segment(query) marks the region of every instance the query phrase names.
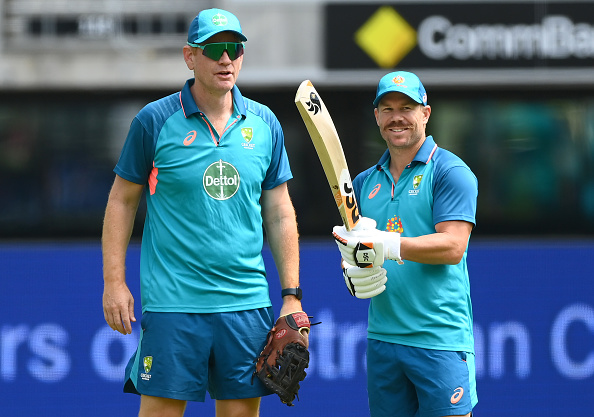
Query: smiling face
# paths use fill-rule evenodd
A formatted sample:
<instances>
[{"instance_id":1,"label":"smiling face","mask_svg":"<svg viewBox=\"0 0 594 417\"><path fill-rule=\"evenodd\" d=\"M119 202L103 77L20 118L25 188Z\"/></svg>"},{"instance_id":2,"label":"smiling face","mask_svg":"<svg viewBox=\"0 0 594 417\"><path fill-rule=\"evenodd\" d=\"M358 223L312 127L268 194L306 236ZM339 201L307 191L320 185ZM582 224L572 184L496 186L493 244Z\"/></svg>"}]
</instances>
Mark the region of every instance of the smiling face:
<instances>
[{"instance_id":1,"label":"smiling face","mask_svg":"<svg viewBox=\"0 0 594 417\"><path fill-rule=\"evenodd\" d=\"M243 55L233 60L230 59L228 53L225 51L218 60L214 60L204 55L202 49L186 45L183 50L184 54L184 58L189 69L193 71L196 82L196 87L202 90L208 91L210 94L217 95L225 94L231 90L235 84L242 66L243 59ZM203 44L223 42L239 42L238 36L230 32L220 32L207 40Z\"/></svg>"},{"instance_id":2,"label":"smiling face","mask_svg":"<svg viewBox=\"0 0 594 417\"><path fill-rule=\"evenodd\" d=\"M376 121L381 134L390 150L399 150L418 149L425 138L425 130L431 111L430 106L424 106L416 102L406 95L398 92L392 92L383 96L375 110Z\"/></svg>"}]
</instances>

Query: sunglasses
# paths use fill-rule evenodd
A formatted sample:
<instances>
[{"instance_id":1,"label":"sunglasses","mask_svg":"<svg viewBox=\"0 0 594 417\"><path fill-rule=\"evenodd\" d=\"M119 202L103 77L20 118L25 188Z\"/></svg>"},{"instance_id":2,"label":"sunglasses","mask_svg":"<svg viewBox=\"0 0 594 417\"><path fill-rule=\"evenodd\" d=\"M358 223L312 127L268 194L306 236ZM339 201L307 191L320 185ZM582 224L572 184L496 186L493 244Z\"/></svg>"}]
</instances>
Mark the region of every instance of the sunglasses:
<instances>
[{"instance_id":1,"label":"sunglasses","mask_svg":"<svg viewBox=\"0 0 594 417\"><path fill-rule=\"evenodd\" d=\"M188 45L199 48L203 50L203 55L213 60L218 61L226 50L228 55L231 60L235 60L244 54L244 46L242 43L234 42L227 42L213 43L202 45L191 43L188 42Z\"/></svg>"}]
</instances>

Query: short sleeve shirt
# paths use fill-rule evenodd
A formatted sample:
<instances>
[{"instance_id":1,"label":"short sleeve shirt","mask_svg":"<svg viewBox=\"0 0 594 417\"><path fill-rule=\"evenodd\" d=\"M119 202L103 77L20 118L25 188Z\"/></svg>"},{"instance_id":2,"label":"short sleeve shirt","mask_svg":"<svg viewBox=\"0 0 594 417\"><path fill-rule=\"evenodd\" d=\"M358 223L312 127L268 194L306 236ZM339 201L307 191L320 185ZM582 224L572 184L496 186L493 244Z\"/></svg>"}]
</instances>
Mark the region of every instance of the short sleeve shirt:
<instances>
[{"instance_id":1,"label":"short sleeve shirt","mask_svg":"<svg viewBox=\"0 0 594 417\"><path fill-rule=\"evenodd\" d=\"M466 164L454 154L437 146L432 137L428 136L412 162L406 168L396 183L389 171L390 156L388 150L377 164L358 175L353 183L362 215L376 220L378 229L400 233L404 237L415 237L435 233L435 225L440 222L458 220L475 224L476 206L478 191L477 179ZM388 272L387 290L370 300L368 338L423 348L473 352L472 312L466 250L463 258L458 265L432 265L405 261L402 266L393 261L387 261L384 265Z\"/></svg>"},{"instance_id":2,"label":"short sleeve shirt","mask_svg":"<svg viewBox=\"0 0 594 417\"><path fill-rule=\"evenodd\" d=\"M143 232L141 254L141 294L143 311L206 313L243 310L271 306L262 255L263 233L260 200L263 190L269 190L289 180L292 176L284 144L283 130L270 108L242 96L238 88L233 88L234 113L220 137L194 102L190 89L194 81L190 79L181 91L149 104L141 110L133 120L119 160L114 170L117 175L131 182L146 185L147 213Z\"/></svg>"}]
</instances>

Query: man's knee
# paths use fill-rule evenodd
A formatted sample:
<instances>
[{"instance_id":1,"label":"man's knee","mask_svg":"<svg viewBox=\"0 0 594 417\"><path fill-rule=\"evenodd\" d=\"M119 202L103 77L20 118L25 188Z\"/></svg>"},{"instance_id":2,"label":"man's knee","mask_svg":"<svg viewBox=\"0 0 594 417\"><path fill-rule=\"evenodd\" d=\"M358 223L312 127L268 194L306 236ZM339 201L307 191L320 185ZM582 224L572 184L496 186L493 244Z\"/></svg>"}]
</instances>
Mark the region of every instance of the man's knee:
<instances>
[{"instance_id":1,"label":"man's knee","mask_svg":"<svg viewBox=\"0 0 594 417\"><path fill-rule=\"evenodd\" d=\"M257 398L225 400L216 400L216 417L258 417L261 398Z\"/></svg>"}]
</instances>

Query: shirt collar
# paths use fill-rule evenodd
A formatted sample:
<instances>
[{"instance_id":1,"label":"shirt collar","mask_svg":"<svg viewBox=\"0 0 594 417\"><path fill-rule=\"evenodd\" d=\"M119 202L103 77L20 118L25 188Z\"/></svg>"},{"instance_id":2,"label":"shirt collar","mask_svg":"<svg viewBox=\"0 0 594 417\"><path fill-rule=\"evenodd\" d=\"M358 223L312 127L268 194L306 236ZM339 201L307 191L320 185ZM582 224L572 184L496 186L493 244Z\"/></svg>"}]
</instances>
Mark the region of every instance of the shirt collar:
<instances>
[{"instance_id":1,"label":"shirt collar","mask_svg":"<svg viewBox=\"0 0 594 417\"><path fill-rule=\"evenodd\" d=\"M180 92L180 100L183 112L186 118L195 113L201 113L193 97L190 89L196 80L193 78L187 80L183 88ZM243 98L237 86L235 84L231 90L234 104L234 110L238 112L245 118L246 116L246 110Z\"/></svg>"},{"instance_id":2,"label":"shirt collar","mask_svg":"<svg viewBox=\"0 0 594 417\"><path fill-rule=\"evenodd\" d=\"M427 136L424 142L413 159L411 163L417 162L427 164L430 160L435 152L437 146L432 136ZM389 150L386 150L382 156L377 164L378 168L383 167L384 170L388 169L389 166L390 156Z\"/></svg>"},{"instance_id":3,"label":"shirt collar","mask_svg":"<svg viewBox=\"0 0 594 417\"><path fill-rule=\"evenodd\" d=\"M436 145L432 137L433 136L427 136L423 144L413 159L413 162L417 161L421 163L428 164L434 153L436 149Z\"/></svg>"}]
</instances>

